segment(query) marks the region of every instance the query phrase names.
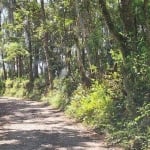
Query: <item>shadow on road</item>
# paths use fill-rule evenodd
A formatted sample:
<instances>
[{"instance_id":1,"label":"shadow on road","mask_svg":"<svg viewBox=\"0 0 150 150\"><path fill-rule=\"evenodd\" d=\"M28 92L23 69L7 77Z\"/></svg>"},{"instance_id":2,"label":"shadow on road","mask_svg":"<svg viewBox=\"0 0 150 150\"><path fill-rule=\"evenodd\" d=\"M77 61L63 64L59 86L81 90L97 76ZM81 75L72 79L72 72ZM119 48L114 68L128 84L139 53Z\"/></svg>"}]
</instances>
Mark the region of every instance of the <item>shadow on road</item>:
<instances>
[{"instance_id":1,"label":"shadow on road","mask_svg":"<svg viewBox=\"0 0 150 150\"><path fill-rule=\"evenodd\" d=\"M38 102L28 101L14 100L1 98L0 101L0 150L51 150L64 149L69 150L78 149L83 150L81 149L105 150L108 148L104 147L103 139L97 136L91 136L89 132L80 128L80 127L72 122L68 121L66 117L62 114L64 113Z\"/></svg>"}]
</instances>

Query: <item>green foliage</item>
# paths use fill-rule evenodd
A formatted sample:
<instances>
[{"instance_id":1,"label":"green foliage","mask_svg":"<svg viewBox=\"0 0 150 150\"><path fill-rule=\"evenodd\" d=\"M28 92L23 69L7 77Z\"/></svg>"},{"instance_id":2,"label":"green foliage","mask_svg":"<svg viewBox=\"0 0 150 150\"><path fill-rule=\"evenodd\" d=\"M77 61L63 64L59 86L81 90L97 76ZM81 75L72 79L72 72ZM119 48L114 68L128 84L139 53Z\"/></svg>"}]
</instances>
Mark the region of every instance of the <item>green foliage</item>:
<instances>
[{"instance_id":1,"label":"green foliage","mask_svg":"<svg viewBox=\"0 0 150 150\"><path fill-rule=\"evenodd\" d=\"M123 143L123 145L129 149L144 150L146 150L150 148L150 126L149 128L150 120L150 104L144 104L138 111L139 114L132 120L124 120L124 122L122 118L122 123L120 120L120 124L117 125L119 126L114 126L114 124L111 128L110 137L108 137L109 141L108 139L109 142L118 143ZM119 123L118 120L117 122Z\"/></svg>"},{"instance_id":2,"label":"green foliage","mask_svg":"<svg viewBox=\"0 0 150 150\"><path fill-rule=\"evenodd\" d=\"M119 143L123 143L123 145L129 149L144 150L149 149L150 134L149 127L150 122L149 117L150 117L149 106L149 96L150 84L149 80L150 78L149 57L149 53L148 48L145 47L143 41L139 45L139 52L134 52L123 61L122 56L118 51L111 51L111 54L114 60L119 64L117 70L119 71L110 74L105 77L105 84L108 88L109 93L114 102L113 103L114 107L109 126L107 127L109 134L108 139L109 143L113 143L114 144ZM128 86L127 90L125 86ZM132 102L133 99L133 104Z\"/></svg>"},{"instance_id":3,"label":"green foliage","mask_svg":"<svg viewBox=\"0 0 150 150\"><path fill-rule=\"evenodd\" d=\"M71 78L65 78L63 79L55 79L54 82L54 88L53 90L49 90L49 91L46 95L42 97L42 100L46 101L50 104L57 108L59 108L63 110L67 107L66 106L70 103L70 98L72 94L76 87L76 85Z\"/></svg>"},{"instance_id":4,"label":"green foliage","mask_svg":"<svg viewBox=\"0 0 150 150\"><path fill-rule=\"evenodd\" d=\"M13 80L9 79L8 78L5 82L5 91L4 95L18 97L23 98L21 97L29 98L35 100L40 100L41 97L45 90L45 80L41 78L36 79L33 84L33 85L30 83L28 79L21 78L17 78Z\"/></svg>"},{"instance_id":5,"label":"green foliage","mask_svg":"<svg viewBox=\"0 0 150 150\"><path fill-rule=\"evenodd\" d=\"M134 101L135 105L140 107L141 106L145 103L143 102L147 102L149 101L150 79L150 72L149 59L150 53L149 55L149 50L147 48L143 47L140 52L140 54L136 53L134 53L129 57L127 59L126 67L125 65L123 71L124 74L129 74L126 77L128 81L128 88L129 86L131 93L132 91L132 96L134 97Z\"/></svg>"},{"instance_id":6,"label":"green foliage","mask_svg":"<svg viewBox=\"0 0 150 150\"><path fill-rule=\"evenodd\" d=\"M60 91L56 90L50 90L46 95L42 97L42 101L45 101L49 104L56 108L59 108L63 110L66 106L67 100L67 98L65 94Z\"/></svg>"},{"instance_id":7,"label":"green foliage","mask_svg":"<svg viewBox=\"0 0 150 150\"><path fill-rule=\"evenodd\" d=\"M26 97L28 93L26 88L28 83L29 83L29 80L25 79L17 78L15 80L7 79L5 82L5 90L4 95L8 96L21 97Z\"/></svg>"},{"instance_id":8,"label":"green foliage","mask_svg":"<svg viewBox=\"0 0 150 150\"><path fill-rule=\"evenodd\" d=\"M123 57L121 52L120 49L116 49L118 50L111 50L110 52L112 57L115 62L119 64L123 62Z\"/></svg>"},{"instance_id":9,"label":"green foliage","mask_svg":"<svg viewBox=\"0 0 150 150\"><path fill-rule=\"evenodd\" d=\"M5 51L7 55L8 56L4 59L8 61L8 60L12 60L16 58L18 56L27 56L28 54L27 50L24 49L22 45L16 42L11 42L4 45L4 47Z\"/></svg>"},{"instance_id":10,"label":"green foliage","mask_svg":"<svg viewBox=\"0 0 150 150\"><path fill-rule=\"evenodd\" d=\"M122 143L123 146L128 147L128 149L147 150L149 145L150 145L150 131L149 127L150 121L150 107L149 103L144 103L143 106L139 107L140 106L136 107L137 111L136 115L133 116L135 117L129 118L128 109L128 108L126 105L126 100L124 96L123 98L123 95L116 92L117 96L116 97L113 93L118 89L120 91L119 86L116 88L113 88L113 91L109 91L110 95L113 99L113 108L111 117L108 119L110 119L109 126L107 126L107 131L109 132L108 141L110 143L114 144L118 143ZM112 86L114 86L114 85L111 81Z\"/></svg>"},{"instance_id":11,"label":"green foliage","mask_svg":"<svg viewBox=\"0 0 150 150\"><path fill-rule=\"evenodd\" d=\"M67 94L68 99L70 97L71 97L72 94L75 89L76 89L77 83L75 81L74 82L72 78L66 78L61 81L61 85L63 85L60 90L63 91L61 92Z\"/></svg>"},{"instance_id":12,"label":"green foliage","mask_svg":"<svg viewBox=\"0 0 150 150\"><path fill-rule=\"evenodd\" d=\"M102 35L102 31L98 29L100 26L100 22L97 22L97 25L94 31L93 30L93 34L92 32L88 41L88 43L90 50L94 50L98 48L102 42L102 39L100 38Z\"/></svg>"},{"instance_id":13,"label":"green foliage","mask_svg":"<svg viewBox=\"0 0 150 150\"><path fill-rule=\"evenodd\" d=\"M41 98L43 93L45 93L46 86L45 79L41 77L37 78L36 78L33 83L33 85L29 84L28 87L29 85L28 89L31 91L28 92L28 96L30 99L39 101Z\"/></svg>"},{"instance_id":14,"label":"green foliage","mask_svg":"<svg viewBox=\"0 0 150 150\"><path fill-rule=\"evenodd\" d=\"M44 78L40 77L38 79L37 77L34 81L34 87L38 89L42 89L41 90L46 86L46 83L44 82L46 82Z\"/></svg>"},{"instance_id":15,"label":"green foliage","mask_svg":"<svg viewBox=\"0 0 150 150\"><path fill-rule=\"evenodd\" d=\"M72 99L71 104L68 106L67 113L68 114L74 117L78 120L85 122L87 124L97 128L98 127L102 126L104 127L109 121L110 116L112 115L111 112L113 108L112 101L107 93L107 92L104 85L97 82L95 82L92 86L92 88L88 91L81 86L80 85L76 91L75 89Z\"/></svg>"},{"instance_id":16,"label":"green foliage","mask_svg":"<svg viewBox=\"0 0 150 150\"><path fill-rule=\"evenodd\" d=\"M135 121L138 125L138 127L141 132L144 131L146 133L147 132L148 134L148 130L150 122L150 103L145 103L141 108L140 107L138 112L139 114L135 119Z\"/></svg>"},{"instance_id":17,"label":"green foliage","mask_svg":"<svg viewBox=\"0 0 150 150\"><path fill-rule=\"evenodd\" d=\"M5 87L8 88L12 88L13 86L13 81L12 80L8 78L5 82Z\"/></svg>"},{"instance_id":18,"label":"green foliage","mask_svg":"<svg viewBox=\"0 0 150 150\"><path fill-rule=\"evenodd\" d=\"M74 117L79 120L80 120L80 116L81 116L79 111L77 111L77 108L81 107L80 102L81 104L81 100L85 98L87 94L86 92L89 90L86 91L83 87L82 85L79 85L77 89L73 92L73 94L71 98L71 102L69 106L67 108L66 113L73 117Z\"/></svg>"}]
</instances>

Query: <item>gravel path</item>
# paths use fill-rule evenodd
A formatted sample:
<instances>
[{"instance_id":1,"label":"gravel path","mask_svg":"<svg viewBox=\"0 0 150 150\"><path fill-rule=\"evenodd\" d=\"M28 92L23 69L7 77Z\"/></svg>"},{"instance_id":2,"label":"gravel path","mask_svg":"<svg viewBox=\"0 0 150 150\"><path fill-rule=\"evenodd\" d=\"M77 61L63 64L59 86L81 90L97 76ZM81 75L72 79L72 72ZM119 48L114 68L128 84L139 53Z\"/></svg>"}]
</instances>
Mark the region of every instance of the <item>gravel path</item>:
<instances>
[{"instance_id":1,"label":"gravel path","mask_svg":"<svg viewBox=\"0 0 150 150\"><path fill-rule=\"evenodd\" d=\"M61 112L55 109L40 102L28 101L22 100L18 100L11 98L0 98L0 150L121 150L118 148L108 148L103 141L103 137L96 134L86 129L80 124L78 124L70 120Z\"/></svg>"}]
</instances>

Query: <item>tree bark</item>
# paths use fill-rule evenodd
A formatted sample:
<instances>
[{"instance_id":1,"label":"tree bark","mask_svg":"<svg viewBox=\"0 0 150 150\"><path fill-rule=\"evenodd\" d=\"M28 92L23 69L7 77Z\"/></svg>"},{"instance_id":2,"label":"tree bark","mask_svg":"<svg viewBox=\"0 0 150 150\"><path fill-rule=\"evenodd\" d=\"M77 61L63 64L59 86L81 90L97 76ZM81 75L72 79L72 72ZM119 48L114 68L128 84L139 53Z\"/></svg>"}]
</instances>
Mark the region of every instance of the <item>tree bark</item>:
<instances>
[{"instance_id":1,"label":"tree bark","mask_svg":"<svg viewBox=\"0 0 150 150\"><path fill-rule=\"evenodd\" d=\"M36 48L34 56L35 57L34 60L34 78L38 78L39 77L38 68L39 54L38 50Z\"/></svg>"},{"instance_id":2,"label":"tree bark","mask_svg":"<svg viewBox=\"0 0 150 150\"><path fill-rule=\"evenodd\" d=\"M125 59L130 53L130 51L127 46L127 37L124 36L118 32L114 24L114 22L113 22L109 12L106 5L106 1L104 0L99 0L99 2L102 12L104 18L107 24L110 31L113 35L118 41L121 47L121 51L124 58Z\"/></svg>"},{"instance_id":3,"label":"tree bark","mask_svg":"<svg viewBox=\"0 0 150 150\"><path fill-rule=\"evenodd\" d=\"M143 6L144 12L144 18L145 22L144 26L146 30L145 31L146 38L147 46L150 47L150 28L148 14L148 6L149 0L144 0L144 8Z\"/></svg>"},{"instance_id":4,"label":"tree bark","mask_svg":"<svg viewBox=\"0 0 150 150\"><path fill-rule=\"evenodd\" d=\"M85 42L86 34L85 28L84 26L83 19L80 14L79 8L79 4L78 4L77 0L75 0L75 6L77 18L77 27L78 29L75 34L76 34L75 40L77 48L77 61L79 68L81 79L83 84L88 87L91 85L91 81L90 80L86 75L84 63L85 56L83 57L85 47L87 47L83 45L86 43L82 43L80 42L80 38L82 38L82 42L84 41ZM81 32L81 36L80 34Z\"/></svg>"},{"instance_id":5,"label":"tree bark","mask_svg":"<svg viewBox=\"0 0 150 150\"><path fill-rule=\"evenodd\" d=\"M18 77L21 78L23 74L23 66L22 63L23 65L22 61L22 57L20 56L18 56Z\"/></svg>"},{"instance_id":6,"label":"tree bark","mask_svg":"<svg viewBox=\"0 0 150 150\"><path fill-rule=\"evenodd\" d=\"M1 52L2 62L3 70L4 80L7 80L7 73L4 61L4 57L3 52Z\"/></svg>"},{"instance_id":7,"label":"tree bark","mask_svg":"<svg viewBox=\"0 0 150 150\"><path fill-rule=\"evenodd\" d=\"M43 40L44 44L43 42L44 46L43 45L44 49L46 63L48 75L48 79L47 83L49 83L49 86L52 90L53 86L53 83L52 70L49 56L53 57L51 56L53 55L49 54L48 40L49 40L48 31L44 31L44 35ZM40 0L41 4L41 10L42 16L43 24L46 24L46 17L44 4L44 0Z\"/></svg>"},{"instance_id":8,"label":"tree bark","mask_svg":"<svg viewBox=\"0 0 150 150\"><path fill-rule=\"evenodd\" d=\"M122 68L123 82L123 86L127 94L126 98L128 105L127 107L129 115L132 117L136 113L135 106L134 98L135 98L133 87L131 87L131 83L133 83L134 86L134 81L132 77L129 77L129 68L126 66L128 62L128 56L131 56L131 52L135 50L136 50L135 43L135 32L133 20L133 15L131 14L132 10L131 6L132 2L131 0L121 0L121 8L120 12L122 16L122 18L124 25L126 31L125 32L127 36L128 37L126 37L118 32L114 22L113 22L110 14L107 8L105 0L99 0L100 8L101 6L103 16L107 24L110 31L114 36L120 44L121 48L121 50L124 60L124 65Z\"/></svg>"},{"instance_id":9,"label":"tree bark","mask_svg":"<svg viewBox=\"0 0 150 150\"><path fill-rule=\"evenodd\" d=\"M33 62L33 57L32 59L33 55L32 52L33 54L32 48L31 35L30 22L28 17L27 15L25 26L26 37L27 39L26 38L27 42L28 50L30 55L29 58L29 76L30 82L33 82L33 70L32 66Z\"/></svg>"}]
</instances>

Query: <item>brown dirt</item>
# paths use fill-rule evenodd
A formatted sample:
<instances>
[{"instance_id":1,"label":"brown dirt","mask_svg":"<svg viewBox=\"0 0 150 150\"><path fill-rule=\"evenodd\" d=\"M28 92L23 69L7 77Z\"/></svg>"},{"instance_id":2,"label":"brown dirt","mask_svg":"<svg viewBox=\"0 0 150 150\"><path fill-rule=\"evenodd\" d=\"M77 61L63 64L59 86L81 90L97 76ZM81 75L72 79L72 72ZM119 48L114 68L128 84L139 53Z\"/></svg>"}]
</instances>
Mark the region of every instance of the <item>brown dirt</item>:
<instances>
[{"instance_id":1,"label":"brown dirt","mask_svg":"<svg viewBox=\"0 0 150 150\"><path fill-rule=\"evenodd\" d=\"M122 150L118 148L108 148L104 142L104 137L93 132L88 130L80 124L74 122L68 119L62 112L44 104L44 103L32 101L22 100L18 100L11 98L0 98L0 150Z\"/></svg>"}]
</instances>

